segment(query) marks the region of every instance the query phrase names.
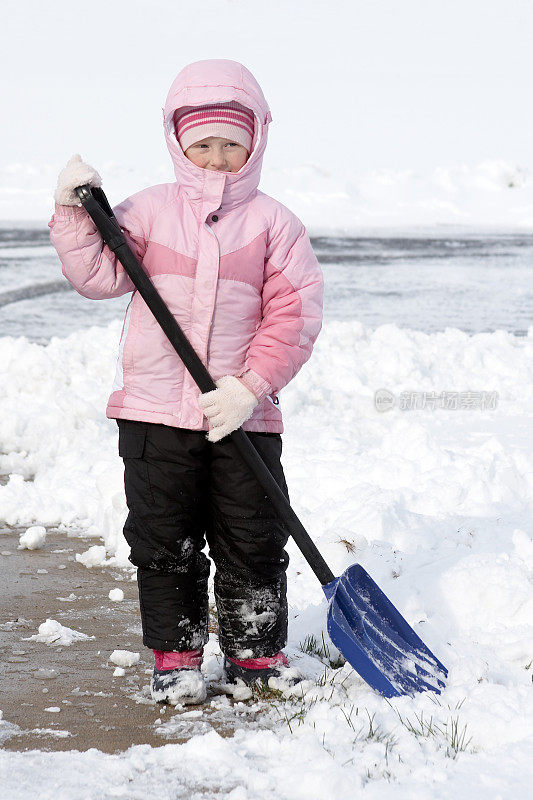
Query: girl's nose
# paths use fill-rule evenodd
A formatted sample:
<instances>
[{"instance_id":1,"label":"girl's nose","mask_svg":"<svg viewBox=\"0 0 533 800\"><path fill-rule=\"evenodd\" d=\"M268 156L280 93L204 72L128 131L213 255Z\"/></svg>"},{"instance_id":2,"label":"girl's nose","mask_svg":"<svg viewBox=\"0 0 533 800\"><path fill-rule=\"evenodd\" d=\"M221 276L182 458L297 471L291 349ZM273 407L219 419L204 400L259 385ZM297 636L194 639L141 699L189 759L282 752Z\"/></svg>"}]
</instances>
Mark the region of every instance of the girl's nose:
<instances>
[{"instance_id":1,"label":"girl's nose","mask_svg":"<svg viewBox=\"0 0 533 800\"><path fill-rule=\"evenodd\" d=\"M212 166L219 168L225 165L225 153L221 150L217 150L212 153L211 158L211 162Z\"/></svg>"}]
</instances>

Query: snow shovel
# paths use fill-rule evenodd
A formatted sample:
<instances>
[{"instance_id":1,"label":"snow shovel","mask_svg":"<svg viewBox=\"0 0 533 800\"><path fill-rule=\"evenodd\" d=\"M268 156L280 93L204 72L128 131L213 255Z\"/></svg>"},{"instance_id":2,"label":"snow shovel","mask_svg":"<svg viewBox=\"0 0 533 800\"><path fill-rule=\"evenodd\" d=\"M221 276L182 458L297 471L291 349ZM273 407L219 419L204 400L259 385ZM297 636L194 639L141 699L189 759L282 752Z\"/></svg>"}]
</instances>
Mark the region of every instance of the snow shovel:
<instances>
[{"instance_id":1,"label":"snow shovel","mask_svg":"<svg viewBox=\"0 0 533 800\"><path fill-rule=\"evenodd\" d=\"M232 440L270 499L278 514L320 582L328 601L327 628L331 640L350 664L372 688L387 697L430 691L438 693L444 688L447 670L426 646L364 569L358 564L352 565L339 577L335 577L296 515L282 491L243 429L239 428L230 434ZM151 281L129 247L104 193L100 188L81 186L76 190L81 202L90 215L108 247L114 252L203 394L216 389L216 385Z\"/></svg>"}]
</instances>

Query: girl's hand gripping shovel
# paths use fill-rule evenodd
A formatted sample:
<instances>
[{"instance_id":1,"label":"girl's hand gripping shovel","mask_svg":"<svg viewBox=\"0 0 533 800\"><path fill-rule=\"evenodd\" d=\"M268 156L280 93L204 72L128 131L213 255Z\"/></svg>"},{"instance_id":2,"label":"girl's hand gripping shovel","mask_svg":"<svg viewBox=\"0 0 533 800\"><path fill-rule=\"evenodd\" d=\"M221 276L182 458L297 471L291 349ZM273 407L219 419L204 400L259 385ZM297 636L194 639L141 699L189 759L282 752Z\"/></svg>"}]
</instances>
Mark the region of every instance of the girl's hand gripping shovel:
<instances>
[{"instance_id":1,"label":"girl's hand gripping shovel","mask_svg":"<svg viewBox=\"0 0 533 800\"><path fill-rule=\"evenodd\" d=\"M350 567L338 578L333 575L257 451L240 427L230 435L240 453L272 502L277 512L320 582L328 601L327 630L332 641L346 659L368 684L383 695L389 697L429 690L440 693L448 671L425 645L363 568L356 564ZM133 254L102 189L83 186L75 190L109 248L114 252L203 394L216 389L216 385L147 275Z\"/></svg>"}]
</instances>

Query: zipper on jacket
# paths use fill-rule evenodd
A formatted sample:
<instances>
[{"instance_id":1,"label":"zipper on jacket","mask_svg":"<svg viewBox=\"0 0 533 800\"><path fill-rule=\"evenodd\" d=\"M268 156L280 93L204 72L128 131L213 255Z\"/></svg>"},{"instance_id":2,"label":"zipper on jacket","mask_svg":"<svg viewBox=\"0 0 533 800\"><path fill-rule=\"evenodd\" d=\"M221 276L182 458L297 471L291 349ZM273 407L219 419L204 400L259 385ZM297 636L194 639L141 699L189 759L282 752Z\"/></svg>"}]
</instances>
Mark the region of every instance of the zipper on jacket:
<instances>
[{"instance_id":1,"label":"zipper on jacket","mask_svg":"<svg viewBox=\"0 0 533 800\"><path fill-rule=\"evenodd\" d=\"M209 349L211 342L211 340L213 321L211 317L209 328L205 360L206 358L206 362L205 366L207 366L209 359ZM219 243L215 234L212 230L210 226L204 220L204 225L207 229Z\"/></svg>"}]
</instances>

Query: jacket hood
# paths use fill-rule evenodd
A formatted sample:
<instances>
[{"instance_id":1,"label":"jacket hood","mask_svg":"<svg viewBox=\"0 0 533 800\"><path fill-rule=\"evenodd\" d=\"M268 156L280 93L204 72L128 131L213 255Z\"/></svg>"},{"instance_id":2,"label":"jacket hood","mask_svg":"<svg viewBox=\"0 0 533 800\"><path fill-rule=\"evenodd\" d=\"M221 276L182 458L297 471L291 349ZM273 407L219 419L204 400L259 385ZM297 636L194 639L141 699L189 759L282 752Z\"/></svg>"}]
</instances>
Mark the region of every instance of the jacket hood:
<instances>
[{"instance_id":1,"label":"jacket hood","mask_svg":"<svg viewBox=\"0 0 533 800\"><path fill-rule=\"evenodd\" d=\"M255 194L260 180L262 161L267 142L269 124L272 120L270 110L259 85L249 70L239 62L223 59L212 59L194 62L183 68L171 85L163 111L165 138L173 162L175 174L181 191L185 193L192 204L200 207L200 213L206 216L214 209L230 210L246 201ZM236 101L254 112L254 134L251 153L245 165L236 173L218 172L201 168L193 164L184 154L177 140L174 128L174 111L182 108L231 101Z\"/></svg>"}]
</instances>

